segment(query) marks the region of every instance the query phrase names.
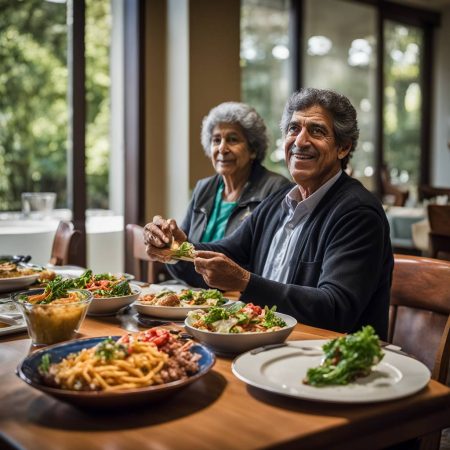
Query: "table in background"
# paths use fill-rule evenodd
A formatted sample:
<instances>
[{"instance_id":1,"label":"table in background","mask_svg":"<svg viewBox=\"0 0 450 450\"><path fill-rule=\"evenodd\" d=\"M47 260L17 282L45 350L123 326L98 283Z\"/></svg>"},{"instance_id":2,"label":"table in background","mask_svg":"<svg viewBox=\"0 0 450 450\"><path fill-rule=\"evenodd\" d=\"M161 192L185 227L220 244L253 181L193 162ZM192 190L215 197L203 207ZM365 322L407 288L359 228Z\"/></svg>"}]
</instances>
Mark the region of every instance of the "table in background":
<instances>
[{"instance_id":1,"label":"table in background","mask_svg":"<svg viewBox=\"0 0 450 450\"><path fill-rule=\"evenodd\" d=\"M426 218L426 214L423 208L402 207L388 206L385 210L390 227L390 233L392 246L395 247L410 249L416 249L413 239L412 230L412 225L418 222L422 221Z\"/></svg>"},{"instance_id":2,"label":"table in background","mask_svg":"<svg viewBox=\"0 0 450 450\"><path fill-rule=\"evenodd\" d=\"M50 258L51 251L54 237L59 221L53 218L33 219L9 219L1 218L0 223L0 254L25 255L32 255L32 263L43 265L47 264ZM107 272L118 273L124 271L124 231L123 216L102 215L104 216L88 216L86 220L87 246L87 266L97 273L103 273Z\"/></svg>"},{"instance_id":3,"label":"table in background","mask_svg":"<svg viewBox=\"0 0 450 450\"><path fill-rule=\"evenodd\" d=\"M15 367L30 351L30 340L23 335L0 338L0 430L26 449L43 450L115 449L119 450L144 448L188 450L214 449L219 450L276 448L341 449L352 450L382 447L442 428L450 425L450 389L432 380L423 391L405 399L373 404L331 404L284 397L247 386L231 373L231 359L218 358L212 371L174 396L139 410L127 410L121 413L84 412L54 399L26 385L14 375ZM117 335L135 327L132 316L123 315L109 318L87 318L83 324L81 337ZM298 324L290 339L324 339L336 337L337 333Z\"/></svg>"}]
</instances>

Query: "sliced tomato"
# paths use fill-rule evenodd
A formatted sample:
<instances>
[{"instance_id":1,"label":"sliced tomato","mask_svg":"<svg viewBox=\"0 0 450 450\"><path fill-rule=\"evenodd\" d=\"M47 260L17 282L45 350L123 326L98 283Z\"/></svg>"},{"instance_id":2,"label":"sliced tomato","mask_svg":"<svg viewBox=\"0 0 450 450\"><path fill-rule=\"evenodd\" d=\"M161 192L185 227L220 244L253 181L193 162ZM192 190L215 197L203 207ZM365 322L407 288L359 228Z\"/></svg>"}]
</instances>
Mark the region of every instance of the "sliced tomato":
<instances>
[{"instance_id":1,"label":"sliced tomato","mask_svg":"<svg viewBox=\"0 0 450 450\"><path fill-rule=\"evenodd\" d=\"M146 342L150 342L154 343L158 347L160 347L168 342L171 337L170 333L168 330L161 328L152 328L141 333L139 337L141 341Z\"/></svg>"},{"instance_id":2,"label":"sliced tomato","mask_svg":"<svg viewBox=\"0 0 450 450\"><path fill-rule=\"evenodd\" d=\"M252 303L248 303L243 309L254 314L255 315L260 315L262 312L262 308L259 306Z\"/></svg>"}]
</instances>

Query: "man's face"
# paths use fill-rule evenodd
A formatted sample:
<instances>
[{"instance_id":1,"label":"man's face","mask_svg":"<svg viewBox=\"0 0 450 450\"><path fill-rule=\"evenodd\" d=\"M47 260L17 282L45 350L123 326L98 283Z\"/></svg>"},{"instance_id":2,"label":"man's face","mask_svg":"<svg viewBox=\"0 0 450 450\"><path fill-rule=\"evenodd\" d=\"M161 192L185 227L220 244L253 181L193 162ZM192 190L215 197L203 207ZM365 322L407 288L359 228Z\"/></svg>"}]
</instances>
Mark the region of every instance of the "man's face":
<instances>
[{"instance_id":1,"label":"man's face","mask_svg":"<svg viewBox=\"0 0 450 450\"><path fill-rule=\"evenodd\" d=\"M345 148L338 148L334 136L332 119L329 113L323 108L319 106L313 106L304 110L294 112L288 127L284 145L286 162L289 171L294 180L301 188L302 193L308 196L341 170L341 161L348 153L350 149L350 144Z\"/></svg>"}]
</instances>

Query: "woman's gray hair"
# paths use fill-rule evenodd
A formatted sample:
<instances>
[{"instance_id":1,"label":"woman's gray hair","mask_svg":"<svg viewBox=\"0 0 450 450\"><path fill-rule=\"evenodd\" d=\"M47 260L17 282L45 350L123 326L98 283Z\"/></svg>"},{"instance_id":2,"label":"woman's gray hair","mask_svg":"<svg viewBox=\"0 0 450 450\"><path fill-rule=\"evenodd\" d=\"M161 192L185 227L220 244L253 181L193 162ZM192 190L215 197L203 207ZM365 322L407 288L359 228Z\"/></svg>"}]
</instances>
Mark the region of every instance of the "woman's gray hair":
<instances>
[{"instance_id":1,"label":"woman's gray hair","mask_svg":"<svg viewBox=\"0 0 450 450\"><path fill-rule=\"evenodd\" d=\"M201 133L201 142L207 156L211 158L211 149L212 135L214 127L221 123L228 123L239 124L242 128L250 150L256 154L256 160L263 161L265 157L269 141L267 133L267 128L264 121L255 109L246 104L237 102L225 102L211 109L207 116L203 118Z\"/></svg>"},{"instance_id":2,"label":"woman's gray hair","mask_svg":"<svg viewBox=\"0 0 450 450\"><path fill-rule=\"evenodd\" d=\"M356 148L359 136L359 130L357 120L357 114L355 109L347 97L330 90L310 88L304 88L299 91L291 95L285 107L282 117L280 125L283 135L286 136L289 124L294 112L304 110L314 106L318 105L327 110L331 115L333 122L333 128L336 144L340 147L344 147L351 142L351 147L347 156L341 160L342 168L345 169L349 160Z\"/></svg>"}]
</instances>

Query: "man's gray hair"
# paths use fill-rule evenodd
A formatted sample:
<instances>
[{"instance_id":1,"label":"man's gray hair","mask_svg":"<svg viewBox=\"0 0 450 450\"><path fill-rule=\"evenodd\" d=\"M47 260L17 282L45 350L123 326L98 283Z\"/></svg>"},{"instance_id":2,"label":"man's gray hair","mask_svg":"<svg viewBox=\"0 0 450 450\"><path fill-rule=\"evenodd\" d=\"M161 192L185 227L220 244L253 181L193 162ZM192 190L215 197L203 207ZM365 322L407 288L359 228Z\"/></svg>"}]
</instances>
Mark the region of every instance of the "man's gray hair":
<instances>
[{"instance_id":1,"label":"man's gray hair","mask_svg":"<svg viewBox=\"0 0 450 450\"><path fill-rule=\"evenodd\" d=\"M228 123L239 124L242 128L243 132L248 144L250 151L256 153L256 160L263 161L265 157L268 145L268 141L267 129L264 121L255 109L246 104L237 102L225 102L211 109L207 116L203 118L201 133L201 142L207 156L211 158L211 149L212 135L214 127L221 123Z\"/></svg>"},{"instance_id":2,"label":"man's gray hair","mask_svg":"<svg viewBox=\"0 0 450 450\"><path fill-rule=\"evenodd\" d=\"M294 112L304 110L317 105L327 110L331 116L333 121L333 128L336 144L340 147L344 147L351 143L350 151L346 157L341 160L342 168L345 169L349 160L356 148L359 136L359 130L357 120L357 114L355 109L347 97L330 90L310 88L304 88L299 91L292 94L287 103L284 110L280 125L283 135L286 136L289 124Z\"/></svg>"}]
</instances>

